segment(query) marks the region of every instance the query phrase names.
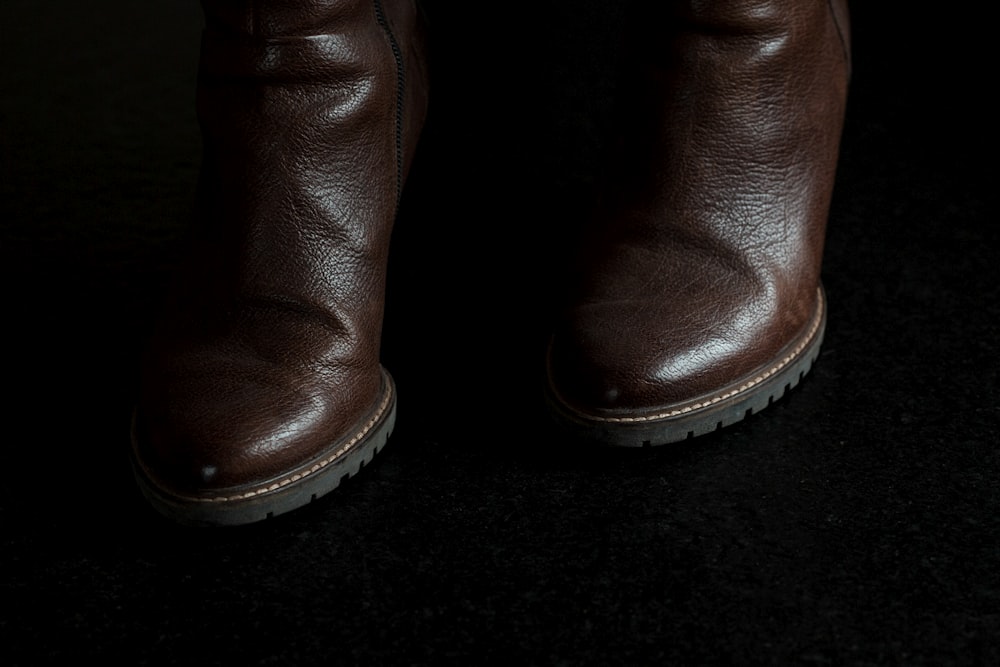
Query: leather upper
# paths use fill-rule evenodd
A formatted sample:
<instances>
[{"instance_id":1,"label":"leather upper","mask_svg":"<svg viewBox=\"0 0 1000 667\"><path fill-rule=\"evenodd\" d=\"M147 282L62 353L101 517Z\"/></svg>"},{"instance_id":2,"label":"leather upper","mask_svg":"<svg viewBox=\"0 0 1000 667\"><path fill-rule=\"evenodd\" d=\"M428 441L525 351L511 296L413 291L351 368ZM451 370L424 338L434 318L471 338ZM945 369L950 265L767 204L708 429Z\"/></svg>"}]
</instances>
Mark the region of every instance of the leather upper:
<instances>
[{"instance_id":1,"label":"leather upper","mask_svg":"<svg viewBox=\"0 0 1000 667\"><path fill-rule=\"evenodd\" d=\"M341 438L350 437L375 411L385 390L379 360L387 254L398 197L415 148L426 107L426 73L418 57L423 47L415 7L411 1L206 2L197 105L205 147L190 258L171 294L146 358L137 417L138 458L155 480L177 492L203 494L266 482L304 464Z\"/></svg>"},{"instance_id":2,"label":"leather upper","mask_svg":"<svg viewBox=\"0 0 1000 667\"><path fill-rule=\"evenodd\" d=\"M580 412L597 415L637 414L713 394L768 366L815 321L826 222L833 187L849 77L846 4L814 0L749 0L713 3L673 0L648 9L635 21L634 50L625 63L633 75L628 82L606 186L573 278L576 286L558 320L549 355L550 382L558 397Z\"/></svg>"}]
</instances>

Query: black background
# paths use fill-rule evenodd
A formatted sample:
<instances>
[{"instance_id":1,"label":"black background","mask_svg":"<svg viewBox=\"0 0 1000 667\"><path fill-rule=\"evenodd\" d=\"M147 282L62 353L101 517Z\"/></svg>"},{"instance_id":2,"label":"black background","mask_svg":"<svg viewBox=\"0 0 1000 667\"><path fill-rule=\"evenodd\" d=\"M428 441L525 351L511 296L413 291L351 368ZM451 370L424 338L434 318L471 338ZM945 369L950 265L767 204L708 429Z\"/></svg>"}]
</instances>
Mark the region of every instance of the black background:
<instances>
[{"instance_id":1,"label":"black background","mask_svg":"<svg viewBox=\"0 0 1000 667\"><path fill-rule=\"evenodd\" d=\"M398 426L389 448L364 472L318 504L266 524L223 530L184 530L161 519L139 498L125 454L138 355L177 252L192 201L200 150L193 100L201 15L193 0L110 0L94 3L5 0L0 7L0 284L3 288L3 532L0 660L13 666L118 659L125 664L489 664L1000 665L1000 470L997 379L998 289L993 112L987 93L996 85L985 21L968 10L919 14L914 3L857 2L853 12L855 70L823 268L831 315L821 359L803 384L771 409L723 432L678 446L636 451L583 449L550 433L539 398L539 345L574 227L587 210L615 88L613 73L622 24L619 2L431 3L434 77L432 115L396 228L383 348L401 396Z\"/></svg>"}]
</instances>

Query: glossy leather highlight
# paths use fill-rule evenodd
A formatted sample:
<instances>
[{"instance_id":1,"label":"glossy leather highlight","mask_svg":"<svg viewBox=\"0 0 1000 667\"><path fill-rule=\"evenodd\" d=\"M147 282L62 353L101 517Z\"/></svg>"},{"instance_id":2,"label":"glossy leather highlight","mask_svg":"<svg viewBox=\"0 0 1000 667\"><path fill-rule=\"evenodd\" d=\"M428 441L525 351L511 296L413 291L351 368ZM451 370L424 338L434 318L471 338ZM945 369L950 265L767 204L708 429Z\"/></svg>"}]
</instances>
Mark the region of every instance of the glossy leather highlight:
<instances>
[{"instance_id":1,"label":"glossy leather highlight","mask_svg":"<svg viewBox=\"0 0 1000 667\"><path fill-rule=\"evenodd\" d=\"M804 339L823 310L820 276L826 223L833 187L849 77L849 52L846 3L817 0L746 0L712 3L673 0L649 7L636 20L627 91L609 176L574 276L575 288L558 320L549 352L549 389L558 406L594 423L672 413L676 406L727 393L746 379L773 367L786 351ZM655 445L682 438L688 430L674 431L666 421Z\"/></svg>"},{"instance_id":2,"label":"glossy leather highlight","mask_svg":"<svg viewBox=\"0 0 1000 667\"><path fill-rule=\"evenodd\" d=\"M397 204L426 113L427 87L422 30L415 4L408 0L335 0L302 2L247 2L204 0L205 24L196 104L205 145L190 257L173 289L146 356L135 424L135 460L147 488L182 505L211 499L256 497L302 473L385 420L394 401L392 382L379 361L388 247ZM274 510L263 503L257 519Z\"/></svg>"}]
</instances>

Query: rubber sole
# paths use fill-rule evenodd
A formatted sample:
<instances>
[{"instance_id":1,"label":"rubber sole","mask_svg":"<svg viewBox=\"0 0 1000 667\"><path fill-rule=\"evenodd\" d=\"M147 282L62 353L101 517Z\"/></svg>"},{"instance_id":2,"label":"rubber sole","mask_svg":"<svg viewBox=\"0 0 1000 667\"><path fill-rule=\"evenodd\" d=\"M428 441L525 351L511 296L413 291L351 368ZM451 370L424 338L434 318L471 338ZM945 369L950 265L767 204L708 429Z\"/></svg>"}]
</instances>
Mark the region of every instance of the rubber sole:
<instances>
[{"instance_id":1,"label":"rubber sole","mask_svg":"<svg viewBox=\"0 0 1000 667\"><path fill-rule=\"evenodd\" d=\"M180 524L195 526L236 526L264 521L308 505L329 493L362 470L387 443L394 427L396 414L396 392L391 376L383 370L383 394L379 403L357 431L333 443L318 456L280 477L251 487L224 490L211 497L192 497L174 493L157 484L136 455L135 432L133 427L132 465L136 480L143 495L159 513Z\"/></svg>"},{"instance_id":2,"label":"rubber sole","mask_svg":"<svg viewBox=\"0 0 1000 667\"><path fill-rule=\"evenodd\" d=\"M804 334L787 346L772 364L710 394L681 403L634 415L609 417L584 414L565 404L547 386L546 401L557 426L572 437L595 443L626 447L644 447L671 444L718 431L767 408L797 385L812 368L821 348L826 321L826 308L824 294L820 289L815 313Z\"/></svg>"}]
</instances>

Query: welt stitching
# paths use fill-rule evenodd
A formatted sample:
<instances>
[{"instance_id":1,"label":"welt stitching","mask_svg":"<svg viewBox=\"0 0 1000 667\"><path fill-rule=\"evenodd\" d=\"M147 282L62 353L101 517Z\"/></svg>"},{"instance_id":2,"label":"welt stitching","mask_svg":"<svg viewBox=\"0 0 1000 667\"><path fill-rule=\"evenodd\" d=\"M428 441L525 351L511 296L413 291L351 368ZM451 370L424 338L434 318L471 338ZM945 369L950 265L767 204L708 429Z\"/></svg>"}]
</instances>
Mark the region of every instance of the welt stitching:
<instances>
[{"instance_id":1,"label":"welt stitching","mask_svg":"<svg viewBox=\"0 0 1000 667\"><path fill-rule=\"evenodd\" d=\"M814 338L820 326L824 309L824 298L821 290L819 291L817 313L805 338L793 351L772 368L734 390L719 395L705 401L690 405L680 409L650 415L634 417L589 417L595 421L610 423L635 423L652 421L676 417L711 406L750 390L775 374L795 360Z\"/></svg>"},{"instance_id":2,"label":"welt stitching","mask_svg":"<svg viewBox=\"0 0 1000 667\"><path fill-rule=\"evenodd\" d=\"M369 433L380 420L388 405L393 394L392 384L389 384L385 395L377 411L359 432L340 448L328 457L316 463L308 469L264 487L236 495L207 498L184 498L193 502L210 503L243 500L276 491L319 471L340 458Z\"/></svg>"}]
</instances>

